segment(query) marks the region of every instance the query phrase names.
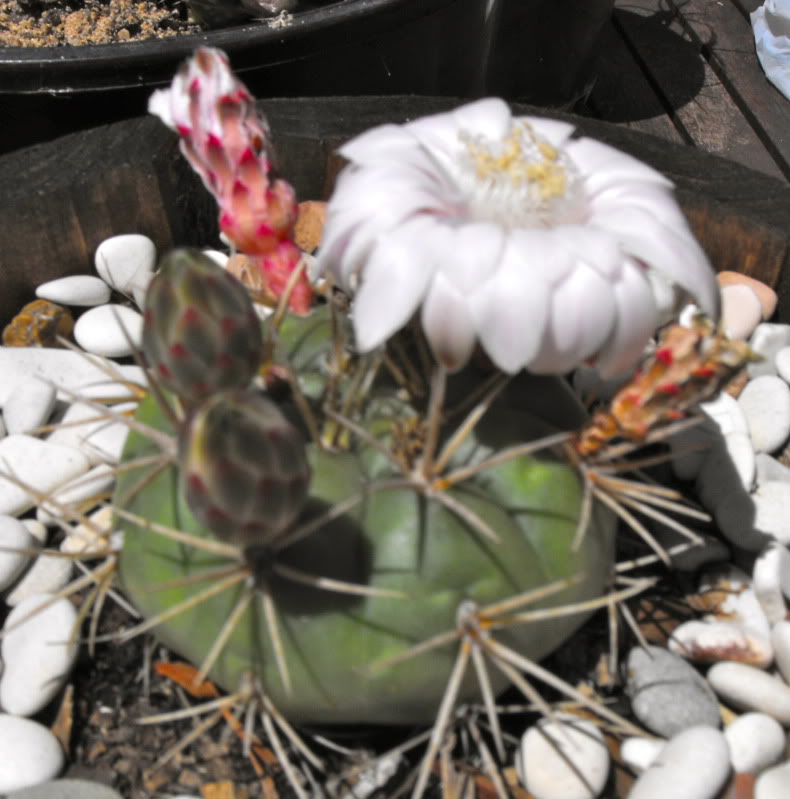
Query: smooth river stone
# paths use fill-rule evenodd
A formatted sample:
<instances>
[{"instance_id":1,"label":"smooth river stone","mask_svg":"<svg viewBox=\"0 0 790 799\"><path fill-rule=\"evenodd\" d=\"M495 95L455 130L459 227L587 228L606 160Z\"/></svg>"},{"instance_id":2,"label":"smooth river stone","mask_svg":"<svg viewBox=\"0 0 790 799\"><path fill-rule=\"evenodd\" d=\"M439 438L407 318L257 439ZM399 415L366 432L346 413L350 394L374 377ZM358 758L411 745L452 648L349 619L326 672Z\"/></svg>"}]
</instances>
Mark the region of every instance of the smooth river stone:
<instances>
[{"instance_id":1,"label":"smooth river stone","mask_svg":"<svg viewBox=\"0 0 790 799\"><path fill-rule=\"evenodd\" d=\"M708 682L725 701L740 709L764 713L774 718L784 726L790 726L790 686L778 678L752 666L731 662L721 662L711 667L707 674Z\"/></svg>"},{"instance_id":2,"label":"smooth river stone","mask_svg":"<svg viewBox=\"0 0 790 799\"><path fill-rule=\"evenodd\" d=\"M692 620L681 624L673 630L667 646L671 652L692 661L702 663L712 663L725 660L747 663L765 669L773 662L773 648L768 636L760 635L729 622L711 622Z\"/></svg>"},{"instance_id":3,"label":"smooth river stone","mask_svg":"<svg viewBox=\"0 0 790 799\"><path fill-rule=\"evenodd\" d=\"M522 784L537 799L595 799L603 789L609 773L610 760L606 743L598 727L588 721L562 713L556 715L556 721L542 720L528 729L522 737L516 764Z\"/></svg>"},{"instance_id":4,"label":"smooth river stone","mask_svg":"<svg viewBox=\"0 0 790 799\"><path fill-rule=\"evenodd\" d=\"M42 783L52 779L62 770L65 759L62 749L56 737L45 727L37 722L24 718L0 713L0 789L0 793L4 794Z\"/></svg>"},{"instance_id":5,"label":"smooth river stone","mask_svg":"<svg viewBox=\"0 0 790 799\"><path fill-rule=\"evenodd\" d=\"M74 329L74 339L87 352L110 358L116 358L130 355L141 347L143 316L131 308L114 304L107 304L90 309L78 319Z\"/></svg>"},{"instance_id":6,"label":"smooth river stone","mask_svg":"<svg viewBox=\"0 0 790 799\"><path fill-rule=\"evenodd\" d=\"M73 636L78 616L75 606L67 599L57 599L44 608L46 603L54 599L51 594L40 594L29 597L14 608L6 619L4 626L5 634L1 645L4 668L0 682L0 706L9 713L21 716L33 715L46 706L64 685L75 662L78 648Z\"/></svg>"},{"instance_id":7,"label":"smooth river stone","mask_svg":"<svg viewBox=\"0 0 790 799\"><path fill-rule=\"evenodd\" d=\"M0 347L0 405L3 407L21 381L34 377L38 377L57 386L76 391L80 385L108 380L107 374L95 362L101 363L110 368L116 366L110 362L94 356L89 358L80 353L63 349L32 347ZM63 392L59 392L58 397L66 400L71 399Z\"/></svg>"},{"instance_id":8,"label":"smooth river stone","mask_svg":"<svg viewBox=\"0 0 790 799\"><path fill-rule=\"evenodd\" d=\"M787 613L785 597L790 595L790 553L784 545L775 542L764 549L755 560L752 572L752 587L763 610L770 624L774 624L784 619Z\"/></svg>"},{"instance_id":9,"label":"smooth river stone","mask_svg":"<svg viewBox=\"0 0 790 799\"><path fill-rule=\"evenodd\" d=\"M683 659L658 646L648 646L647 648L637 647L630 651L627 661L628 676L626 691L630 698L633 713L648 729L660 736L668 738L687 728L703 725L718 726L720 721L718 702L711 688L696 670Z\"/></svg>"},{"instance_id":10,"label":"smooth river stone","mask_svg":"<svg viewBox=\"0 0 790 799\"><path fill-rule=\"evenodd\" d=\"M725 728L724 732L730 751L731 762L735 772L757 774L780 760L787 744L785 731L775 719L763 713L747 713L738 717Z\"/></svg>"},{"instance_id":11,"label":"smooth river stone","mask_svg":"<svg viewBox=\"0 0 790 799\"><path fill-rule=\"evenodd\" d=\"M790 761L779 766L766 770L759 776L755 785L754 794L754 799L788 799L790 796Z\"/></svg>"},{"instance_id":12,"label":"smooth river stone","mask_svg":"<svg viewBox=\"0 0 790 799\"><path fill-rule=\"evenodd\" d=\"M0 463L8 464L4 468L9 469L18 480L40 493L49 494L68 481L88 471L90 467L88 459L81 453L73 448L63 447L25 435L12 435L0 440ZM20 515L37 503L35 497L14 483L0 477L0 513L15 516Z\"/></svg>"},{"instance_id":13,"label":"smooth river stone","mask_svg":"<svg viewBox=\"0 0 790 799\"><path fill-rule=\"evenodd\" d=\"M790 383L790 346L785 346L776 355L774 360L776 371L779 377L783 379L785 382Z\"/></svg>"},{"instance_id":14,"label":"smooth river stone","mask_svg":"<svg viewBox=\"0 0 790 799\"><path fill-rule=\"evenodd\" d=\"M53 444L78 450L89 460L91 467L103 462L114 464L119 462L129 429L125 422L109 418L101 418L104 411L81 402L77 402L70 406L61 421L63 425L51 433L47 441ZM124 403L112 406L111 411L116 414L136 408L136 403Z\"/></svg>"},{"instance_id":15,"label":"smooth river stone","mask_svg":"<svg viewBox=\"0 0 790 799\"><path fill-rule=\"evenodd\" d=\"M738 272L725 270L716 274L717 281L722 288L732 285L744 285L749 287L759 299L762 310L762 316L763 320L767 320L774 314L778 301L778 297L776 292L763 282L751 277Z\"/></svg>"},{"instance_id":16,"label":"smooth river stone","mask_svg":"<svg viewBox=\"0 0 790 799\"><path fill-rule=\"evenodd\" d=\"M21 551L35 547L35 541L25 525L14 517L6 515L0 515L0 591L6 590L20 575L30 561L31 555Z\"/></svg>"},{"instance_id":17,"label":"smooth river stone","mask_svg":"<svg viewBox=\"0 0 790 799\"><path fill-rule=\"evenodd\" d=\"M74 566L70 559L53 554L41 553L5 598L6 604L12 607L19 605L30 597L45 593L56 593L66 586L71 578Z\"/></svg>"},{"instance_id":18,"label":"smooth river stone","mask_svg":"<svg viewBox=\"0 0 790 799\"><path fill-rule=\"evenodd\" d=\"M100 305L108 302L111 294L110 288L104 281L99 278L87 275L76 275L61 278L47 282L38 286L36 290L36 296L62 305L79 306L87 307Z\"/></svg>"},{"instance_id":19,"label":"smooth river stone","mask_svg":"<svg viewBox=\"0 0 790 799\"><path fill-rule=\"evenodd\" d=\"M18 382L3 406L3 416L8 434L23 434L28 433L45 424L53 410L56 400L56 390L53 385L36 378L29 378Z\"/></svg>"},{"instance_id":20,"label":"smooth river stone","mask_svg":"<svg viewBox=\"0 0 790 799\"><path fill-rule=\"evenodd\" d=\"M777 375L764 375L751 380L746 386L737 400L746 418L755 452L765 452L772 453L780 449L790 436L790 386Z\"/></svg>"},{"instance_id":21,"label":"smooth river stone","mask_svg":"<svg viewBox=\"0 0 790 799\"><path fill-rule=\"evenodd\" d=\"M708 726L697 726L681 732L668 741L654 762L636 781L629 794L629 799L714 799L726 781L730 770L729 749L724 735L715 728Z\"/></svg>"},{"instance_id":22,"label":"smooth river stone","mask_svg":"<svg viewBox=\"0 0 790 799\"><path fill-rule=\"evenodd\" d=\"M749 338L763 318L763 308L757 295L748 285L730 285L721 288L721 311L720 322L730 339L745 340Z\"/></svg>"},{"instance_id":23,"label":"smooth river stone","mask_svg":"<svg viewBox=\"0 0 790 799\"><path fill-rule=\"evenodd\" d=\"M725 564L706 570L700 578L698 591L705 604L705 608L709 613L705 620L726 621L735 622L747 630L750 630L765 638L770 636L770 624L751 585L751 578L740 569L730 564Z\"/></svg>"},{"instance_id":24,"label":"smooth river stone","mask_svg":"<svg viewBox=\"0 0 790 799\"><path fill-rule=\"evenodd\" d=\"M736 545L748 551L755 552L761 551L774 540L784 543L790 543L790 526L786 523L790 515L790 483L775 481L767 481L759 485L751 495L740 494L733 492L726 496L722 496L716 506L712 509L717 525L726 538Z\"/></svg>"},{"instance_id":25,"label":"smooth river stone","mask_svg":"<svg viewBox=\"0 0 790 799\"><path fill-rule=\"evenodd\" d=\"M59 779L8 794L7 799L122 799L120 794L107 786L100 783L79 779Z\"/></svg>"},{"instance_id":26,"label":"smooth river stone","mask_svg":"<svg viewBox=\"0 0 790 799\"><path fill-rule=\"evenodd\" d=\"M790 621L783 620L776 623L772 630L772 644L774 648L777 669L784 679L786 683L790 684Z\"/></svg>"},{"instance_id":27,"label":"smooth river stone","mask_svg":"<svg viewBox=\"0 0 790 799\"><path fill-rule=\"evenodd\" d=\"M623 740L620 747L620 755L622 760L634 773L638 775L644 772L653 764L667 743L665 739L638 737L630 737Z\"/></svg>"},{"instance_id":28,"label":"smooth river stone","mask_svg":"<svg viewBox=\"0 0 790 799\"><path fill-rule=\"evenodd\" d=\"M747 371L750 377L754 378L763 375L776 375L776 369L774 360L777 354L783 347L790 346L790 325L763 322L756 328L749 341L750 347L757 353L762 356L764 360L748 364Z\"/></svg>"},{"instance_id":29,"label":"smooth river stone","mask_svg":"<svg viewBox=\"0 0 790 799\"><path fill-rule=\"evenodd\" d=\"M114 236L104 240L97 248L94 259L95 267L100 278L113 288L131 297L136 276L153 271L156 261L156 248L152 240L146 236L132 233Z\"/></svg>"},{"instance_id":30,"label":"smooth river stone","mask_svg":"<svg viewBox=\"0 0 790 799\"><path fill-rule=\"evenodd\" d=\"M57 519L64 519L63 508L73 508L78 512L84 503L92 498L109 492L115 481L115 477L112 467L105 463L100 463L92 468L89 472L65 484L52 495L52 504L48 505L46 501L39 504L36 511L36 518L44 524L49 525L55 524ZM82 510L90 510L89 507Z\"/></svg>"},{"instance_id":31,"label":"smooth river stone","mask_svg":"<svg viewBox=\"0 0 790 799\"><path fill-rule=\"evenodd\" d=\"M769 481L790 482L790 469L779 461L774 457L766 453L760 453L755 456L756 468L757 472L756 477L758 485L763 482Z\"/></svg>"}]
</instances>

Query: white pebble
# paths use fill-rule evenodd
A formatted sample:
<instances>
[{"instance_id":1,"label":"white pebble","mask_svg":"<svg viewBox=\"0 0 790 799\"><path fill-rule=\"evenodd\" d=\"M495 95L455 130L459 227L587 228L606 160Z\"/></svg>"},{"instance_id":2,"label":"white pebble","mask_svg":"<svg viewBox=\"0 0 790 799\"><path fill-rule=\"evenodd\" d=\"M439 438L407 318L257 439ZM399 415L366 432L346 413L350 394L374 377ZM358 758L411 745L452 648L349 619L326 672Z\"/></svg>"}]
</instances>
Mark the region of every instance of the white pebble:
<instances>
[{"instance_id":1,"label":"white pebble","mask_svg":"<svg viewBox=\"0 0 790 799\"><path fill-rule=\"evenodd\" d=\"M630 792L628 799L713 799L724 784L729 774L730 767L728 746L723 734L713 727L699 726L681 731L666 744L652 765L637 779Z\"/></svg>"},{"instance_id":2,"label":"white pebble","mask_svg":"<svg viewBox=\"0 0 790 799\"><path fill-rule=\"evenodd\" d=\"M149 237L139 234L123 234L108 238L101 243L95 253L95 265L98 275L111 287L129 296L132 292L132 285L138 273L152 272L156 262L156 247Z\"/></svg>"},{"instance_id":3,"label":"white pebble","mask_svg":"<svg viewBox=\"0 0 790 799\"><path fill-rule=\"evenodd\" d=\"M32 720L11 715L0 714L0 783L0 793L4 794L40 784L55 778L63 767L65 758L58 740L46 727Z\"/></svg>"},{"instance_id":4,"label":"white pebble","mask_svg":"<svg viewBox=\"0 0 790 799\"><path fill-rule=\"evenodd\" d=\"M223 268L225 267L229 259L229 255L224 252L212 249L203 249L202 253L210 258L214 263Z\"/></svg>"},{"instance_id":5,"label":"white pebble","mask_svg":"<svg viewBox=\"0 0 790 799\"><path fill-rule=\"evenodd\" d=\"M64 509L71 509L81 513L96 504L94 500L87 508L81 505L93 498L107 493L113 485L115 478L112 468L108 464L100 463L85 474L65 484L52 494L50 505L46 500L38 504L36 515L37 519L45 525L54 524L56 518L64 519Z\"/></svg>"},{"instance_id":6,"label":"white pebble","mask_svg":"<svg viewBox=\"0 0 790 799\"><path fill-rule=\"evenodd\" d=\"M89 459L91 467L103 462L114 464L119 462L129 430L125 422L103 417L104 411L86 404L78 402L70 406L62 420L62 426L52 432L47 441L56 445L76 449ZM112 406L112 413L121 413L126 410L136 409L136 403L125 403Z\"/></svg>"},{"instance_id":7,"label":"white pebble","mask_svg":"<svg viewBox=\"0 0 790 799\"><path fill-rule=\"evenodd\" d=\"M780 724L774 719L764 713L747 713L738 717L725 728L724 732L730 751L731 762L735 772L757 774L778 761L784 752L786 744L786 735Z\"/></svg>"},{"instance_id":8,"label":"white pebble","mask_svg":"<svg viewBox=\"0 0 790 799\"><path fill-rule=\"evenodd\" d=\"M46 382L51 382L60 387L74 391L80 386L88 383L107 380L107 374L100 366L107 368L115 368L115 363L94 356L88 359L84 354L64 349L29 347L0 347L0 405L4 405L21 381L31 377L39 377ZM71 400L64 392L59 392L57 396L61 399Z\"/></svg>"},{"instance_id":9,"label":"white pebble","mask_svg":"<svg viewBox=\"0 0 790 799\"><path fill-rule=\"evenodd\" d=\"M95 306L103 304L109 301L111 293L110 287L101 279L87 275L74 275L53 280L40 285L36 290L37 297L59 304L74 306Z\"/></svg>"},{"instance_id":10,"label":"white pebble","mask_svg":"<svg viewBox=\"0 0 790 799\"><path fill-rule=\"evenodd\" d=\"M74 337L77 343L88 352L107 357L115 358L131 355L141 344L143 317L136 310L120 305L108 304L90 309L79 318L74 328Z\"/></svg>"},{"instance_id":11,"label":"white pebble","mask_svg":"<svg viewBox=\"0 0 790 799\"><path fill-rule=\"evenodd\" d=\"M787 683L790 684L790 621L783 620L776 623L772 630L772 644L774 648L777 669Z\"/></svg>"},{"instance_id":12,"label":"white pebble","mask_svg":"<svg viewBox=\"0 0 790 799\"><path fill-rule=\"evenodd\" d=\"M773 481L790 482L790 469L772 456L766 453L760 453L755 456L757 474L756 477L758 485L769 480Z\"/></svg>"},{"instance_id":13,"label":"white pebble","mask_svg":"<svg viewBox=\"0 0 790 799\"><path fill-rule=\"evenodd\" d=\"M762 319L762 306L756 294L749 286L742 284L735 284L722 287L720 291L721 299L721 312L720 321L728 336L733 339L744 340L750 337Z\"/></svg>"},{"instance_id":14,"label":"white pebble","mask_svg":"<svg viewBox=\"0 0 790 799\"><path fill-rule=\"evenodd\" d=\"M33 562L31 566L6 597L6 603L13 608L33 596L46 593L56 593L68 584L73 571L73 565L70 559L54 554L41 553Z\"/></svg>"},{"instance_id":15,"label":"white pebble","mask_svg":"<svg viewBox=\"0 0 790 799\"><path fill-rule=\"evenodd\" d=\"M593 799L599 795L605 785L609 770L609 754L600 730L590 722L567 714L557 714L556 721L542 720L528 729L522 737L516 764L522 784L537 799Z\"/></svg>"},{"instance_id":16,"label":"white pebble","mask_svg":"<svg viewBox=\"0 0 790 799\"><path fill-rule=\"evenodd\" d=\"M751 585L751 581L748 575L733 565L723 565L707 570L702 576L699 583L699 593L706 596L711 613L705 618L718 621L734 621L747 630L752 631L765 638L770 636L770 624Z\"/></svg>"},{"instance_id":17,"label":"white pebble","mask_svg":"<svg viewBox=\"0 0 790 799\"><path fill-rule=\"evenodd\" d=\"M30 561L31 555L20 550L31 549L35 543L26 526L12 516L0 515L0 591L6 590L19 576Z\"/></svg>"},{"instance_id":18,"label":"white pebble","mask_svg":"<svg viewBox=\"0 0 790 799\"><path fill-rule=\"evenodd\" d=\"M13 435L0 440L0 462L7 465L3 468L11 471L20 482L43 494L48 494L66 482L88 471L90 465L87 458L75 449L58 446L27 435ZM4 478L0 478L0 513L15 516L20 514L37 504L35 497L22 488Z\"/></svg>"},{"instance_id":19,"label":"white pebble","mask_svg":"<svg viewBox=\"0 0 790 799\"><path fill-rule=\"evenodd\" d=\"M760 551L774 540L785 544L790 543L790 526L786 523L790 515L790 483L775 481L766 481L758 486L750 496L732 492L727 496L722 496L713 511L717 523L722 533L731 541L746 550L755 552Z\"/></svg>"},{"instance_id":20,"label":"white pebble","mask_svg":"<svg viewBox=\"0 0 790 799\"><path fill-rule=\"evenodd\" d=\"M79 554L87 556L104 554L111 543L109 538L112 532L113 510L108 504L88 516L88 524L83 523L69 530L60 547L60 551L67 554Z\"/></svg>"},{"instance_id":21,"label":"white pebble","mask_svg":"<svg viewBox=\"0 0 790 799\"><path fill-rule=\"evenodd\" d=\"M740 709L765 713L774 718L784 726L790 725L790 687L781 680L752 666L731 662L720 662L711 667L707 674L707 680L716 692L726 701Z\"/></svg>"},{"instance_id":22,"label":"white pebble","mask_svg":"<svg viewBox=\"0 0 790 799\"><path fill-rule=\"evenodd\" d=\"M146 388L147 382L143 368L136 365L115 365L114 371L118 379L114 380L105 375L104 380L95 380L80 386L75 391L81 399L87 399L104 402L139 398L137 388Z\"/></svg>"},{"instance_id":23,"label":"white pebble","mask_svg":"<svg viewBox=\"0 0 790 799\"><path fill-rule=\"evenodd\" d=\"M729 660L750 664L762 668L767 668L773 660L773 649L769 637L760 635L735 624L723 621L711 622L692 620L681 624L673 630L668 642L669 651L695 662L708 663Z\"/></svg>"},{"instance_id":24,"label":"white pebble","mask_svg":"<svg viewBox=\"0 0 790 799\"><path fill-rule=\"evenodd\" d=\"M48 536L47 527L36 519L27 518L22 520L22 523L31 535L39 544L46 545Z\"/></svg>"},{"instance_id":25,"label":"white pebble","mask_svg":"<svg viewBox=\"0 0 790 799\"><path fill-rule=\"evenodd\" d=\"M781 448L790 436L790 386L780 378L774 375L764 375L751 380L746 385L737 400L747 420L751 440L756 452L774 452Z\"/></svg>"},{"instance_id":26,"label":"white pebble","mask_svg":"<svg viewBox=\"0 0 790 799\"><path fill-rule=\"evenodd\" d=\"M56 399L56 390L52 384L48 384L37 378L27 378L18 382L3 406L3 414L7 432L11 434L26 434L45 424L53 410Z\"/></svg>"},{"instance_id":27,"label":"white pebble","mask_svg":"<svg viewBox=\"0 0 790 799\"><path fill-rule=\"evenodd\" d=\"M755 330L749 341L750 348L763 357L763 361L748 364L747 371L751 378L763 375L771 375L776 373L774 360L778 352L783 348L790 345L790 326L785 324L767 323L761 323Z\"/></svg>"},{"instance_id":28,"label":"white pebble","mask_svg":"<svg viewBox=\"0 0 790 799\"><path fill-rule=\"evenodd\" d=\"M0 703L4 710L15 715L28 716L37 713L56 695L65 683L77 657L77 646L74 637L78 614L73 604L68 599L55 599L51 594L40 594L29 597L13 609L6 619L4 626L5 634L1 644L4 669L0 682Z\"/></svg>"},{"instance_id":29,"label":"white pebble","mask_svg":"<svg viewBox=\"0 0 790 799\"><path fill-rule=\"evenodd\" d=\"M654 763L666 744L666 740L658 738L631 737L623 740L620 749L620 755L623 762L638 775L645 771Z\"/></svg>"},{"instance_id":30,"label":"white pebble","mask_svg":"<svg viewBox=\"0 0 790 799\"><path fill-rule=\"evenodd\" d=\"M696 490L703 505L714 512L723 501L731 498L733 494L747 496L753 487L756 473L754 450L749 436L745 433L733 432L712 443L700 468L696 480Z\"/></svg>"},{"instance_id":31,"label":"white pebble","mask_svg":"<svg viewBox=\"0 0 790 799\"><path fill-rule=\"evenodd\" d=\"M777 543L773 543L764 549L758 556L755 561L752 574L752 586L763 610L770 624L774 624L779 621L784 619L787 612L784 595L790 595L790 553L784 545Z\"/></svg>"},{"instance_id":32,"label":"white pebble","mask_svg":"<svg viewBox=\"0 0 790 799\"><path fill-rule=\"evenodd\" d=\"M790 346L786 346L778 351L774 359L775 368L779 376L780 377L787 382L790 383Z\"/></svg>"},{"instance_id":33,"label":"white pebble","mask_svg":"<svg viewBox=\"0 0 790 799\"><path fill-rule=\"evenodd\" d=\"M754 799L786 799L790 794L790 763L786 762L783 764L762 772L755 783L754 790Z\"/></svg>"}]
</instances>

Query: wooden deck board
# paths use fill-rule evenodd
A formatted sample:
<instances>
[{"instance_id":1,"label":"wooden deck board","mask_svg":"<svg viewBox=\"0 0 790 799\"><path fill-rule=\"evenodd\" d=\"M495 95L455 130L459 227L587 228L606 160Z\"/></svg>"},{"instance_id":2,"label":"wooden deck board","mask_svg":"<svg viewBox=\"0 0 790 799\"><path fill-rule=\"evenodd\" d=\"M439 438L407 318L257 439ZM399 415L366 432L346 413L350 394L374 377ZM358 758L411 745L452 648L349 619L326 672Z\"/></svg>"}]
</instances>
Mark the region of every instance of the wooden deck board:
<instances>
[{"instance_id":1,"label":"wooden deck board","mask_svg":"<svg viewBox=\"0 0 790 799\"><path fill-rule=\"evenodd\" d=\"M790 103L766 80L755 54L749 14L762 0L617 0L614 16L604 35L597 66L597 81L586 103L587 114L647 132L673 142L682 141L775 177L790 181Z\"/></svg>"}]
</instances>

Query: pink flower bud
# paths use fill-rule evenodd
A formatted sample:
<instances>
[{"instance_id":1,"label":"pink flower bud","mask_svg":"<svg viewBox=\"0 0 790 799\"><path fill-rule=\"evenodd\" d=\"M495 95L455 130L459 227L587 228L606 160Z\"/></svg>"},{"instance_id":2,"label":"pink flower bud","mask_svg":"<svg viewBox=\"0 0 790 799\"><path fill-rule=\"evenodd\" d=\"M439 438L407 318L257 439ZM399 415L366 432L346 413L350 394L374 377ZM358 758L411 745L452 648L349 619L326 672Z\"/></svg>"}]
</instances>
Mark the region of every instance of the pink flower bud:
<instances>
[{"instance_id":1,"label":"pink flower bud","mask_svg":"<svg viewBox=\"0 0 790 799\"><path fill-rule=\"evenodd\" d=\"M271 180L270 134L267 122L257 113L252 95L232 73L226 55L218 49L200 48L180 69L169 88L156 91L149 100L149 110L180 135L180 149L219 204L221 230L241 252L258 257L269 289L276 297L280 295L299 259L299 251L292 243L297 207L294 189L282 179ZM311 304L311 291L307 278L302 277L288 302L293 310L306 314Z\"/></svg>"}]
</instances>

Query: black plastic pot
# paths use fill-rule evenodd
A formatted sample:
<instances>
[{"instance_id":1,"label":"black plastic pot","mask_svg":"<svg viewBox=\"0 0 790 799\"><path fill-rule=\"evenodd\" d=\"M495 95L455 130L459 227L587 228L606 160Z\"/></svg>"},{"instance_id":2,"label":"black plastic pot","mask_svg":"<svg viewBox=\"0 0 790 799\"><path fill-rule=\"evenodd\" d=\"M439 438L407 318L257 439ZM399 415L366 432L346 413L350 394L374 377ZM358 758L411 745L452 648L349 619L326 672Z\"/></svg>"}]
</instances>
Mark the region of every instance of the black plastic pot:
<instances>
[{"instance_id":1,"label":"black plastic pot","mask_svg":"<svg viewBox=\"0 0 790 799\"><path fill-rule=\"evenodd\" d=\"M483 92L487 42L486 15L488 0L345 0L296 14L292 25L275 29L262 21L199 34L143 42L48 48L0 48L0 152L74 131L145 113L147 100L153 89L170 81L179 63L201 45L221 48L229 55L233 68L257 96L396 94L440 94L472 97Z\"/></svg>"}]
</instances>

